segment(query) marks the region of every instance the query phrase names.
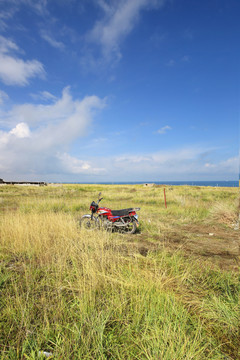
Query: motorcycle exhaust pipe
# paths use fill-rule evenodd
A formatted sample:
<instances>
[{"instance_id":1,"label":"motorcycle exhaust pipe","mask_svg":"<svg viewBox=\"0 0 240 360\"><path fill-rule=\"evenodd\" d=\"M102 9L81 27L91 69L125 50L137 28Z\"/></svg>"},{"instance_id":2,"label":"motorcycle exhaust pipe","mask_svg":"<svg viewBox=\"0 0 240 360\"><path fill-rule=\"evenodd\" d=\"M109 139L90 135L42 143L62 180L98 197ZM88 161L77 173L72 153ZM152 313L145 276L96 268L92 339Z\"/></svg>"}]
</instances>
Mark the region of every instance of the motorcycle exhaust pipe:
<instances>
[{"instance_id":1,"label":"motorcycle exhaust pipe","mask_svg":"<svg viewBox=\"0 0 240 360\"><path fill-rule=\"evenodd\" d=\"M119 227L125 227L129 224L116 224L115 222L114 226Z\"/></svg>"}]
</instances>

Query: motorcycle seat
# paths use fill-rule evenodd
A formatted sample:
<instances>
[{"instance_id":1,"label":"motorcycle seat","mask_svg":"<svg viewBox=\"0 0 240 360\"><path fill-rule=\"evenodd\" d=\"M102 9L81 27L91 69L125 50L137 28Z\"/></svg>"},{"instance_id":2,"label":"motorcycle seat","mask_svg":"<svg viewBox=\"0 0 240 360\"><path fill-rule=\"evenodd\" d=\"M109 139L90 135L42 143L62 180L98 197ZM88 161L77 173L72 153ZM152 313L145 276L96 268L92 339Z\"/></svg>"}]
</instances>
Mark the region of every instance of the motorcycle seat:
<instances>
[{"instance_id":1,"label":"motorcycle seat","mask_svg":"<svg viewBox=\"0 0 240 360\"><path fill-rule=\"evenodd\" d=\"M135 210L134 208L127 208L129 209L114 210L111 211L113 216L123 216L127 215L131 212Z\"/></svg>"}]
</instances>

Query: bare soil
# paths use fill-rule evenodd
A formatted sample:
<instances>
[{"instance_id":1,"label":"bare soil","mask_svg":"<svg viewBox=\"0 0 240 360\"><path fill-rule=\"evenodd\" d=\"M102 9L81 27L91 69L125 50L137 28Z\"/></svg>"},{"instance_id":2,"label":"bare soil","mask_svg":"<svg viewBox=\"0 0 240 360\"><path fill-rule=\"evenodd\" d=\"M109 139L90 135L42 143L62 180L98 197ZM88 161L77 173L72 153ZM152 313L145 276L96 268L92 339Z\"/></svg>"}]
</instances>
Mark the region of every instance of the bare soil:
<instances>
[{"instance_id":1,"label":"bare soil","mask_svg":"<svg viewBox=\"0 0 240 360\"><path fill-rule=\"evenodd\" d=\"M127 243L125 239L124 244L119 245L118 251L122 252L127 255L138 253L146 257L149 251L160 251L164 248L170 252L181 251L185 257L195 256L204 260L210 260L213 264L225 270L229 270L238 271L240 263L240 248L239 231L219 225L213 226L201 224L197 225L185 225L172 230L172 231L158 235L151 235L143 233L129 236Z\"/></svg>"}]
</instances>

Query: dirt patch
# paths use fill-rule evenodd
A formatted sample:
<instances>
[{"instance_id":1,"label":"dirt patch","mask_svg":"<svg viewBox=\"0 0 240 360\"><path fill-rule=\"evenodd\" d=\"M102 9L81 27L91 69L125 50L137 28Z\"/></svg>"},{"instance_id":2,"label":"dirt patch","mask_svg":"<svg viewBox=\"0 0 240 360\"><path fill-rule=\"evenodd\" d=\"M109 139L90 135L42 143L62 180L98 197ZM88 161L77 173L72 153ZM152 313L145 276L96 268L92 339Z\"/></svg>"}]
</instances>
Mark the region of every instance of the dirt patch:
<instances>
[{"instance_id":1,"label":"dirt patch","mask_svg":"<svg viewBox=\"0 0 240 360\"><path fill-rule=\"evenodd\" d=\"M211 243L215 243L220 244L222 241L222 243L226 248L232 244L240 243L239 240L239 231L234 230L233 228L229 228L215 225L212 226L208 225L186 225L182 227L181 226L181 231L184 231L188 236L203 238L201 237L206 237L209 239L211 239Z\"/></svg>"},{"instance_id":2,"label":"dirt patch","mask_svg":"<svg viewBox=\"0 0 240 360\"><path fill-rule=\"evenodd\" d=\"M202 224L198 225L185 225L174 230L166 233L152 235L145 233L137 234L137 242L133 243L131 237L125 245L128 249L128 254L135 252L147 257L148 251L158 251L164 248L171 252L181 250L187 257L192 256L201 257L203 260L206 259L210 260L221 268L227 270L238 270L240 263L240 249L239 232L219 225L212 226Z\"/></svg>"},{"instance_id":3,"label":"dirt patch","mask_svg":"<svg viewBox=\"0 0 240 360\"><path fill-rule=\"evenodd\" d=\"M187 254L197 255L199 257L211 259L215 263L221 268L229 270L236 270L239 268L240 260L240 250L239 233L233 230L222 227L205 225L188 225L181 227L180 235L178 239L177 233L169 234L168 237L170 248L180 248ZM180 242L175 242L177 238Z\"/></svg>"},{"instance_id":4,"label":"dirt patch","mask_svg":"<svg viewBox=\"0 0 240 360\"><path fill-rule=\"evenodd\" d=\"M4 212L2 213L7 212L14 212L18 210L18 209L17 205L16 207L4 207L0 208L0 211Z\"/></svg>"}]
</instances>

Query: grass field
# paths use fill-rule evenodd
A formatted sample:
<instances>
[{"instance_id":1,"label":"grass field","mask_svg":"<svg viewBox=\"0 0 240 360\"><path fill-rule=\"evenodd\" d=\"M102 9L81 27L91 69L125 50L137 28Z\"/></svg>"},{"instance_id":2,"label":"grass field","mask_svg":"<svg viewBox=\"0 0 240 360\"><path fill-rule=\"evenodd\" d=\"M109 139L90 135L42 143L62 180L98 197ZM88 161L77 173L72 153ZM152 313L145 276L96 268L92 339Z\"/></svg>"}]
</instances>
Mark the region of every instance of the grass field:
<instances>
[{"instance_id":1,"label":"grass field","mask_svg":"<svg viewBox=\"0 0 240 360\"><path fill-rule=\"evenodd\" d=\"M239 232L237 224L239 219L239 192L238 188L176 187L166 186L167 210L164 205L163 186L147 187L140 185L50 185L46 187L5 186L0 186L0 343L1 359L45 359L39 352L44 351L51 353L53 359L148 359L167 360L190 359L198 360L209 359L240 359L240 315ZM88 211L91 200L96 200L101 190L103 198L101 205L116 209L138 206L142 208L139 213L140 226L136 234L130 235L101 231L89 232L80 228L77 220Z\"/></svg>"}]
</instances>

